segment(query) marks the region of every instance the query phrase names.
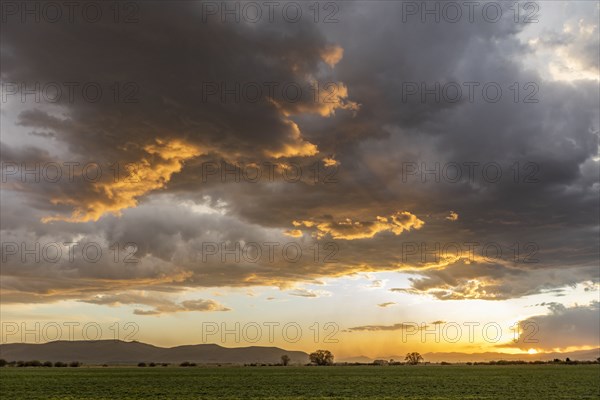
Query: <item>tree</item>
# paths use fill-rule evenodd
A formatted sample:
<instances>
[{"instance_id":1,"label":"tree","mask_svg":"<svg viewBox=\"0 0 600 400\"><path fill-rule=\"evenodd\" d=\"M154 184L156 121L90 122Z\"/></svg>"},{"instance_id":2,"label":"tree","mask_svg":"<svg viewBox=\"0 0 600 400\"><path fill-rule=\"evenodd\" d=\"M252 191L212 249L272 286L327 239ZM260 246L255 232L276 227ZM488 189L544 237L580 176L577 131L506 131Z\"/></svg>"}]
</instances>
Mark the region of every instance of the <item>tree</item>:
<instances>
[{"instance_id":1,"label":"tree","mask_svg":"<svg viewBox=\"0 0 600 400\"><path fill-rule=\"evenodd\" d=\"M0 359L0 367L3 367L7 365L7 361L3 359Z\"/></svg>"},{"instance_id":2,"label":"tree","mask_svg":"<svg viewBox=\"0 0 600 400\"><path fill-rule=\"evenodd\" d=\"M309 355L310 362L319 365L329 365L333 364L334 358L333 354L330 351L326 350L317 350Z\"/></svg>"},{"instance_id":3,"label":"tree","mask_svg":"<svg viewBox=\"0 0 600 400\"><path fill-rule=\"evenodd\" d=\"M145 362L141 362L136 366L141 367L146 367L146 363Z\"/></svg>"},{"instance_id":4,"label":"tree","mask_svg":"<svg viewBox=\"0 0 600 400\"><path fill-rule=\"evenodd\" d=\"M408 364L412 365L416 365L420 363L420 362L424 360L420 353L416 352L411 352L413 353L407 353L405 360Z\"/></svg>"},{"instance_id":5,"label":"tree","mask_svg":"<svg viewBox=\"0 0 600 400\"><path fill-rule=\"evenodd\" d=\"M33 360L25 363L25 366L39 367L43 365L42 364L41 361L37 360Z\"/></svg>"},{"instance_id":6,"label":"tree","mask_svg":"<svg viewBox=\"0 0 600 400\"><path fill-rule=\"evenodd\" d=\"M283 366L287 366L291 360L289 356L287 355L282 355L281 357L281 361Z\"/></svg>"}]
</instances>

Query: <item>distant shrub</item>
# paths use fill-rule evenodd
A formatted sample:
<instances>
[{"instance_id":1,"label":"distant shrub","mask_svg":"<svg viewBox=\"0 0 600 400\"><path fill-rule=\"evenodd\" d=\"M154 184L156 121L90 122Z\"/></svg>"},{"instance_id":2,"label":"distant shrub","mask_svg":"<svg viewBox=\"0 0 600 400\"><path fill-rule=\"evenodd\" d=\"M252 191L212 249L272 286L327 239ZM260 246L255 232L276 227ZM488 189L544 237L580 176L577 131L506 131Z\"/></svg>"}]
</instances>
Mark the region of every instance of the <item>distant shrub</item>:
<instances>
[{"instance_id":1,"label":"distant shrub","mask_svg":"<svg viewBox=\"0 0 600 400\"><path fill-rule=\"evenodd\" d=\"M81 365L81 363L77 361L73 361L69 363L69 367L80 367Z\"/></svg>"},{"instance_id":2,"label":"distant shrub","mask_svg":"<svg viewBox=\"0 0 600 400\"><path fill-rule=\"evenodd\" d=\"M192 363L188 361L185 361L178 365L181 367L195 367L196 365L196 363ZM164 365L165 367L170 364L166 364Z\"/></svg>"},{"instance_id":3,"label":"distant shrub","mask_svg":"<svg viewBox=\"0 0 600 400\"><path fill-rule=\"evenodd\" d=\"M51 367L53 366L52 362L48 361L47 361L43 363L43 367Z\"/></svg>"},{"instance_id":4,"label":"distant shrub","mask_svg":"<svg viewBox=\"0 0 600 400\"><path fill-rule=\"evenodd\" d=\"M17 367L41 367L43 364L39 360L23 361L20 360L15 363Z\"/></svg>"},{"instance_id":5,"label":"distant shrub","mask_svg":"<svg viewBox=\"0 0 600 400\"><path fill-rule=\"evenodd\" d=\"M2 359L0 359L0 367L3 367L7 365L8 364L6 360Z\"/></svg>"},{"instance_id":6,"label":"distant shrub","mask_svg":"<svg viewBox=\"0 0 600 400\"><path fill-rule=\"evenodd\" d=\"M149 364L150 367L155 367L156 365L156 363L152 362L150 363Z\"/></svg>"},{"instance_id":7,"label":"distant shrub","mask_svg":"<svg viewBox=\"0 0 600 400\"><path fill-rule=\"evenodd\" d=\"M24 366L27 367L38 367L42 366L42 363L38 360L31 360L33 361L28 361L24 363Z\"/></svg>"},{"instance_id":8,"label":"distant shrub","mask_svg":"<svg viewBox=\"0 0 600 400\"><path fill-rule=\"evenodd\" d=\"M54 367L67 367L67 364L63 362L62 362L59 361L54 363Z\"/></svg>"},{"instance_id":9,"label":"distant shrub","mask_svg":"<svg viewBox=\"0 0 600 400\"><path fill-rule=\"evenodd\" d=\"M145 367L147 366L146 363L142 362L141 362L136 365L139 367Z\"/></svg>"}]
</instances>

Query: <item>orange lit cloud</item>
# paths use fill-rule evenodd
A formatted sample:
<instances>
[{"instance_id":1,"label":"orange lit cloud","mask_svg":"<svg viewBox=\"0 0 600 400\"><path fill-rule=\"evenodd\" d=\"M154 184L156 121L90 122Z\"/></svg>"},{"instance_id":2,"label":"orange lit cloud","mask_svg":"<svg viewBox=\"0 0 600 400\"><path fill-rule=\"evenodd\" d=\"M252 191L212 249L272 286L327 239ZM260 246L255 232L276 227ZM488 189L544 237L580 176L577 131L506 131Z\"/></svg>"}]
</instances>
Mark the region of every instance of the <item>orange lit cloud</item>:
<instances>
[{"instance_id":1,"label":"orange lit cloud","mask_svg":"<svg viewBox=\"0 0 600 400\"><path fill-rule=\"evenodd\" d=\"M276 158L306 156L311 156L317 154L318 152L317 146L303 139L299 127L295 122L289 120L284 122L290 127L290 133L287 138L287 139L278 150L266 150L264 154L268 157Z\"/></svg>"},{"instance_id":2,"label":"orange lit cloud","mask_svg":"<svg viewBox=\"0 0 600 400\"><path fill-rule=\"evenodd\" d=\"M450 213L446 218L447 220L454 221L458 220L459 216L458 213L454 212L455 211L450 211Z\"/></svg>"},{"instance_id":3,"label":"orange lit cloud","mask_svg":"<svg viewBox=\"0 0 600 400\"><path fill-rule=\"evenodd\" d=\"M344 51L342 47L336 45L332 45L324 48L321 52L321 57L324 62L333 68L343 57Z\"/></svg>"},{"instance_id":4,"label":"orange lit cloud","mask_svg":"<svg viewBox=\"0 0 600 400\"><path fill-rule=\"evenodd\" d=\"M420 229L424 224L424 222L411 213L403 210L388 217L383 217L377 216L374 221L354 221L348 217L342 221L332 222L298 221L294 221L293 225L298 227L303 226L307 228L316 227L318 236L321 237L328 234L335 239L353 240L358 239L372 238L378 233L388 231L398 235L405 231L413 229Z\"/></svg>"},{"instance_id":5,"label":"orange lit cloud","mask_svg":"<svg viewBox=\"0 0 600 400\"><path fill-rule=\"evenodd\" d=\"M70 217L58 216L46 217L41 221L46 222L58 221L79 222L96 221L108 212L119 216L121 210L137 206L138 198L152 191L164 188L169 181L172 175L181 171L185 161L201 154L201 150L197 147L178 140L165 141L157 139L155 143L143 146L147 156L135 163L135 169L132 176L127 179L105 180L101 182L93 183L94 197L89 199L69 198L54 198L50 201L54 204L65 204L73 206L74 210Z\"/></svg>"}]
</instances>

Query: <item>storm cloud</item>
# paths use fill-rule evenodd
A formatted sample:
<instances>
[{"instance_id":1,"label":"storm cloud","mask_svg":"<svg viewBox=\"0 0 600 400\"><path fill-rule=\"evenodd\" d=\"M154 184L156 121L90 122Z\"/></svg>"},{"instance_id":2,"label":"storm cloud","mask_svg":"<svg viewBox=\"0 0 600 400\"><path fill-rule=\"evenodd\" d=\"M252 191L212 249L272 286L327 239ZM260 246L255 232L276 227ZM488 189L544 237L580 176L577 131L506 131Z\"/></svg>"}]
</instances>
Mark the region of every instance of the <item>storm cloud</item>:
<instances>
[{"instance_id":1,"label":"storm cloud","mask_svg":"<svg viewBox=\"0 0 600 400\"><path fill-rule=\"evenodd\" d=\"M599 171L598 166L599 95L597 79L554 80L542 75L525 59L549 48L560 48L583 69L597 73L598 65L589 48L597 48L597 31L584 24L531 43L521 39L530 26L515 23L509 15L497 22L424 23L415 17L404 22L401 3L340 3L340 21L333 24L318 24L305 17L297 23L262 20L258 23L205 21L198 2L178 2L175 8L160 2L141 3L138 23L55 23L23 24L14 19L2 25L2 79L4 95L1 149L2 157L3 302L28 303L73 299L94 304L145 304L154 308L136 313L226 310L225 306L202 299L183 302L154 302L125 292L140 290L171 292L200 287L277 286L284 289L297 283L374 271L402 271L411 275L410 285L392 291L431 296L441 300L471 299L504 300L557 290L584 282L598 282ZM105 251L99 260L87 263L77 251L74 261L62 256L57 262L21 255L22 247L67 242L94 243ZM441 253L439 259L423 258L413 246L475 242L500 246L505 255L491 260L478 253L474 261ZM54 102L21 93L37 84L61 86L64 95ZM23 174L24 166L59 165L63 176L58 180ZM104 94L95 102L81 94L86 82L101 86ZM290 242L305 253L299 260L280 250ZM240 244L241 260L220 254ZM316 298L324 293L296 290L290 295ZM279 244L273 259L269 259L267 243ZM119 243L121 257L116 261L112 244ZM76 83L73 102L68 95L69 83ZM254 262L257 249L248 243L257 243L263 255ZM501 98L489 98L495 88L501 88ZM133 256L135 263L127 263L122 254Z\"/></svg>"}]
</instances>

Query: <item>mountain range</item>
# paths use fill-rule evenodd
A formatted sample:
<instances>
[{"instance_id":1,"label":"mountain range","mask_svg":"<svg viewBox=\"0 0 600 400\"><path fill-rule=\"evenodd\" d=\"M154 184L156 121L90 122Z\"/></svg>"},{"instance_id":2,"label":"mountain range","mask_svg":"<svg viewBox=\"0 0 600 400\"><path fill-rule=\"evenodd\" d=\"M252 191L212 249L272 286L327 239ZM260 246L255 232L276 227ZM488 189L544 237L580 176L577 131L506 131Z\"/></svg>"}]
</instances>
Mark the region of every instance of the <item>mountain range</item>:
<instances>
[{"instance_id":1,"label":"mountain range","mask_svg":"<svg viewBox=\"0 0 600 400\"><path fill-rule=\"evenodd\" d=\"M8 361L18 360L62 361L66 362L75 360L88 364L136 364L140 362L179 363L186 361L203 364L222 363L240 364L249 363L280 363L282 355L287 354L291 360L291 364L304 364L308 362L308 354L300 351L290 351L275 347L260 347L256 346L235 348L228 348L213 344L186 345L168 348L159 347L135 341L128 342L117 340L100 340L98 341L57 341L40 344L30 344L20 343L0 345L0 357Z\"/></svg>"},{"instance_id":2,"label":"mountain range","mask_svg":"<svg viewBox=\"0 0 600 400\"><path fill-rule=\"evenodd\" d=\"M281 363L281 356L285 354L289 356L292 364L306 364L309 360L307 353L300 351L291 351L276 347L265 347L257 346L228 348L213 344L184 345L168 348L160 347L136 341L106 340L97 341L57 341L40 344L17 343L0 345L0 358L10 361L25 361L36 360L57 362L79 361L89 365L100 364L121 365L136 364L140 362L172 363L193 362L199 364L218 364ZM567 358L574 360L596 360L600 355L600 348L591 350L585 350L563 353L513 354L492 352L480 353L465 353L451 352L423 353L423 359L428 362L478 362L498 360L548 361L557 358L563 360ZM370 363L375 359L365 356L335 359L340 362L351 362ZM376 359L404 361L404 356L394 355L382 357Z\"/></svg>"}]
</instances>

